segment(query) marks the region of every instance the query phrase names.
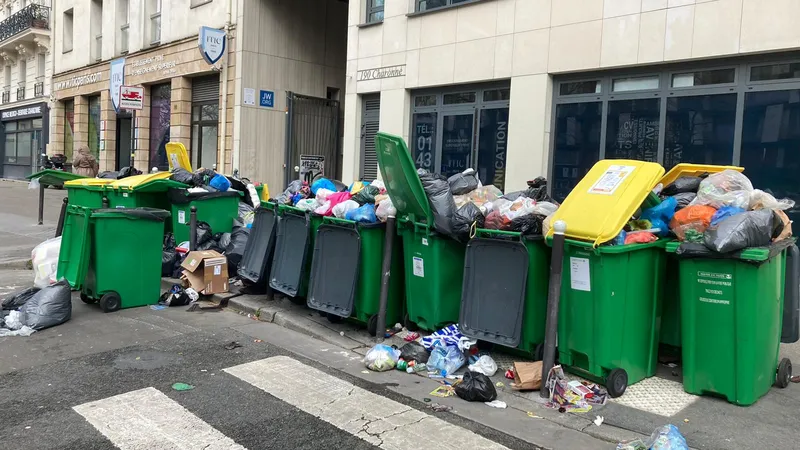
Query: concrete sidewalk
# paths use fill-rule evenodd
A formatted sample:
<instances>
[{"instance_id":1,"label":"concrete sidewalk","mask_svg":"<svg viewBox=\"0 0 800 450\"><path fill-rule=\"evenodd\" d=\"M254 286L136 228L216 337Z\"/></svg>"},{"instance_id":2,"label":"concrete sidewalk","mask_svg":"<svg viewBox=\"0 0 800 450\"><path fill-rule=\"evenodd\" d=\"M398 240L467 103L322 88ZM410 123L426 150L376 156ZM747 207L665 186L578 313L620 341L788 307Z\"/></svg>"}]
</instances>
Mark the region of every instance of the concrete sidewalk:
<instances>
[{"instance_id":1,"label":"concrete sidewalk","mask_svg":"<svg viewBox=\"0 0 800 450\"><path fill-rule=\"evenodd\" d=\"M32 249L41 242L54 237L55 230L63 199L67 195L65 190L45 189L44 225L37 225L38 207L38 190L29 190L26 182L0 179L0 244L0 268L7 269L23 269L27 267Z\"/></svg>"}]
</instances>

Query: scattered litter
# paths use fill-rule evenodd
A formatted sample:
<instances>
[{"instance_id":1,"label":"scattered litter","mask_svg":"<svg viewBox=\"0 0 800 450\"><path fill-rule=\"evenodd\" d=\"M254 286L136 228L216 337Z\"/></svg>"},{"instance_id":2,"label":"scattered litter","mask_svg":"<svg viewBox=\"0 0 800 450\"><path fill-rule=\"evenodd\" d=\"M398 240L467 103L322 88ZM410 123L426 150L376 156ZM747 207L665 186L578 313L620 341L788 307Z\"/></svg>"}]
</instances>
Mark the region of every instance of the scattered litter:
<instances>
[{"instance_id":1,"label":"scattered litter","mask_svg":"<svg viewBox=\"0 0 800 450\"><path fill-rule=\"evenodd\" d=\"M194 387L195 386L184 383L175 383L172 385L172 389L176 391L186 391L194 389Z\"/></svg>"},{"instance_id":2,"label":"scattered litter","mask_svg":"<svg viewBox=\"0 0 800 450\"><path fill-rule=\"evenodd\" d=\"M507 408L507 404L505 402L498 400L494 400L489 402L485 402L486 405L495 408L503 409Z\"/></svg>"},{"instance_id":3,"label":"scattered litter","mask_svg":"<svg viewBox=\"0 0 800 450\"><path fill-rule=\"evenodd\" d=\"M446 398L455 395L454 388L451 386L444 385L436 387L429 395L441 398Z\"/></svg>"},{"instance_id":4,"label":"scattered litter","mask_svg":"<svg viewBox=\"0 0 800 450\"><path fill-rule=\"evenodd\" d=\"M203 372L207 372L207 369L202 369L199 371Z\"/></svg>"},{"instance_id":5,"label":"scattered litter","mask_svg":"<svg viewBox=\"0 0 800 450\"><path fill-rule=\"evenodd\" d=\"M135 360L139 360L142 358L140 357L136 357Z\"/></svg>"},{"instance_id":6,"label":"scattered litter","mask_svg":"<svg viewBox=\"0 0 800 450\"><path fill-rule=\"evenodd\" d=\"M591 411L592 405L599 406L605 404L608 395L598 385L581 383L582 388L574 388L570 386L569 382L566 378L560 365L552 368L548 376L546 386L550 392L550 401L546 403L547 407L560 410L558 412L585 413ZM587 394L583 387L591 391L591 398L587 397ZM580 391L580 393L576 392L576 389Z\"/></svg>"},{"instance_id":7,"label":"scattered litter","mask_svg":"<svg viewBox=\"0 0 800 450\"><path fill-rule=\"evenodd\" d=\"M597 415L599 416L596 416L595 420L593 421L596 426L600 426L603 422L605 417Z\"/></svg>"},{"instance_id":8,"label":"scattered litter","mask_svg":"<svg viewBox=\"0 0 800 450\"><path fill-rule=\"evenodd\" d=\"M466 360L463 351L455 345L446 344L442 341L436 341L433 345L430 357L426 365L431 369L439 371L443 377L456 372L465 364Z\"/></svg>"},{"instance_id":9,"label":"scattered litter","mask_svg":"<svg viewBox=\"0 0 800 450\"><path fill-rule=\"evenodd\" d=\"M800 383L800 375L796 375L791 377L791 382L794 383Z\"/></svg>"},{"instance_id":10,"label":"scattered litter","mask_svg":"<svg viewBox=\"0 0 800 450\"><path fill-rule=\"evenodd\" d=\"M666 365L671 368L675 368L679 366L678 365L674 363L670 363L666 364Z\"/></svg>"},{"instance_id":11,"label":"scattered litter","mask_svg":"<svg viewBox=\"0 0 800 450\"><path fill-rule=\"evenodd\" d=\"M689 423L689 419L684 419L684 423Z\"/></svg>"},{"instance_id":12,"label":"scattered litter","mask_svg":"<svg viewBox=\"0 0 800 450\"><path fill-rule=\"evenodd\" d=\"M377 344L367 352L363 360L367 368L374 371L385 371L393 369L395 367L400 356L400 351L387 345L381 344Z\"/></svg>"},{"instance_id":13,"label":"scattered litter","mask_svg":"<svg viewBox=\"0 0 800 450\"><path fill-rule=\"evenodd\" d=\"M432 351L437 341L442 344L456 346L462 350L465 351L469 350L472 346L477 344L477 340L467 338L461 333L457 324L453 324L437 331L430 335L422 338L422 345L427 349Z\"/></svg>"},{"instance_id":14,"label":"scattered litter","mask_svg":"<svg viewBox=\"0 0 800 450\"><path fill-rule=\"evenodd\" d=\"M31 429L31 426L26 426L25 429L28 430L26 429Z\"/></svg>"},{"instance_id":15,"label":"scattered litter","mask_svg":"<svg viewBox=\"0 0 800 450\"><path fill-rule=\"evenodd\" d=\"M420 334L416 332L408 332L404 338L405 341L410 342L415 341L420 338Z\"/></svg>"},{"instance_id":16,"label":"scattered litter","mask_svg":"<svg viewBox=\"0 0 800 450\"><path fill-rule=\"evenodd\" d=\"M153 310L163 310L168 308L168 306L164 305L150 305L150 309Z\"/></svg>"},{"instance_id":17,"label":"scattered litter","mask_svg":"<svg viewBox=\"0 0 800 450\"><path fill-rule=\"evenodd\" d=\"M637 439L620 442L615 449L619 450L689 450L688 444L676 426L669 424L656 429L647 440Z\"/></svg>"},{"instance_id":18,"label":"scattered litter","mask_svg":"<svg viewBox=\"0 0 800 450\"><path fill-rule=\"evenodd\" d=\"M242 346L239 342L233 341L224 346L225 349L227 350L231 350L242 347Z\"/></svg>"},{"instance_id":19,"label":"scattered litter","mask_svg":"<svg viewBox=\"0 0 800 450\"><path fill-rule=\"evenodd\" d=\"M368 374L371 372L367 370L364 370L360 372L363 374Z\"/></svg>"},{"instance_id":20,"label":"scattered litter","mask_svg":"<svg viewBox=\"0 0 800 450\"><path fill-rule=\"evenodd\" d=\"M340 336L344 336L345 335L344 331L340 331Z\"/></svg>"},{"instance_id":21,"label":"scattered litter","mask_svg":"<svg viewBox=\"0 0 800 450\"><path fill-rule=\"evenodd\" d=\"M505 384L502 382L498 382L494 385L496 385L496 387L500 387L501 388L505 387Z\"/></svg>"},{"instance_id":22,"label":"scattered litter","mask_svg":"<svg viewBox=\"0 0 800 450\"><path fill-rule=\"evenodd\" d=\"M494 376L498 368L496 363L491 356L487 355L482 355L473 363L468 366L468 370L471 371L481 373L489 377Z\"/></svg>"},{"instance_id":23,"label":"scattered litter","mask_svg":"<svg viewBox=\"0 0 800 450\"><path fill-rule=\"evenodd\" d=\"M429 398L423 398L423 401L426 403L430 403L431 401L431 399Z\"/></svg>"},{"instance_id":24,"label":"scattered litter","mask_svg":"<svg viewBox=\"0 0 800 450\"><path fill-rule=\"evenodd\" d=\"M527 415L528 417L537 419L541 419L544 417L534 414L533 412L529 411L528 410Z\"/></svg>"},{"instance_id":25,"label":"scattered litter","mask_svg":"<svg viewBox=\"0 0 800 450\"><path fill-rule=\"evenodd\" d=\"M254 341L252 342L259 343L263 342L263 340L259 339L254 339Z\"/></svg>"},{"instance_id":26,"label":"scattered litter","mask_svg":"<svg viewBox=\"0 0 800 450\"><path fill-rule=\"evenodd\" d=\"M511 388L515 390L537 390L541 388L542 362L538 361L536 362L514 362L513 375L514 382L511 384Z\"/></svg>"},{"instance_id":27,"label":"scattered litter","mask_svg":"<svg viewBox=\"0 0 800 450\"><path fill-rule=\"evenodd\" d=\"M415 361L419 363L427 363L429 359L430 355L426 349L422 345L414 341L412 341L405 344L400 348L401 354L401 358L407 361Z\"/></svg>"},{"instance_id":28,"label":"scattered litter","mask_svg":"<svg viewBox=\"0 0 800 450\"><path fill-rule=\"evenodd\" d=\"M497 392L490 379L485 374L469 371L464 374L463 381L455 386L455 393L461 398L467 401L491 402L497 398Z\"/></svg>"},{"instance_id":29,"label":"scattered litter","mask_svg":"<svg viewBox=\"0 0 800 450\"><path fill-rule=\"evenodd\" d=\"M515 378L515 373L512 368L505 371L505 378L512 380L516 379Z\"/></svg>"},{"instance_id":30,"label":"scattered litter","mask_svg":"<svg viewBox=\"0 0 800 450\"><path fill-rule=\"evenodd\" d=\"M452 411L453 408L451 406L439 404L437 403L432 403L427 407L435 412L448 412ZM425 399L426 401L430 401L430 399Z\"/></svg>"}]
</instances>

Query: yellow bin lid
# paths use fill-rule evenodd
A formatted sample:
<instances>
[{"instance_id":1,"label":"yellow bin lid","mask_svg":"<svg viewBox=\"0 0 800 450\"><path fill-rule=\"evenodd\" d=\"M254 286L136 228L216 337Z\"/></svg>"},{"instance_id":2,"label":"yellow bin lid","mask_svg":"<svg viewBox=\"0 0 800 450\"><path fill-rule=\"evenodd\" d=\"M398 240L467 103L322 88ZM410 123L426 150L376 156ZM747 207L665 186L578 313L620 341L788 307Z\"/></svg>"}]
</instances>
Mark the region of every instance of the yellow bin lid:
<instances>
[{"instance_id":1,"label":"yellow bin lid","mask_svg":"<svg viewBox=\"0 0 800 450\"><path fill-rule=\"evenodd\" d=\"M106 186L115 181L117 181L113 179L89 178L80 178L63 183L65 187L99 187Z\"/></svg>"},{"instance_id":2,"label":"yellow bin lid","mask_svg":"<svg viewBox=\"0 0 800 450\"><path fill-rule=\"evenodd\" d=\"M674 182L679 178L689 176L698 176L707 173L711 174L720 172L724 170L733 170L741 173L744 171L744 167L732 166L712 165L698 164L682 163L673 167L659 182L665 187Z\"/></svg>"},{"instance_id":3,"label":"yellow bin lid","mask_svg":"<svg viewBox=\"0 0 800 450\"><path fill-rule=\"evenodd\" d=\"M666 171L660 164L635 160L601 160L595 164L587 174L570 193L555 214L550 225L559 220L565 221L567 226L566 236L573 239L592 242L595 247L616 237L657 184ZM549 232L550 237L553 232L552 227Z\"/></svg>"},{"instance_id":4,"label":"yellow bin lid","mask_svg":"<svg viewBox=\"0 0 800 450\"><path fill-rule=\"evenodd\" d=\"M158 173L136 175L124 178L120 180L111 180L114 182L110 184L111 189L129 190L133 190L140 186L153 181L169 179L173 175L169 172L156 172Z\"/></svg>"}]
</instances>

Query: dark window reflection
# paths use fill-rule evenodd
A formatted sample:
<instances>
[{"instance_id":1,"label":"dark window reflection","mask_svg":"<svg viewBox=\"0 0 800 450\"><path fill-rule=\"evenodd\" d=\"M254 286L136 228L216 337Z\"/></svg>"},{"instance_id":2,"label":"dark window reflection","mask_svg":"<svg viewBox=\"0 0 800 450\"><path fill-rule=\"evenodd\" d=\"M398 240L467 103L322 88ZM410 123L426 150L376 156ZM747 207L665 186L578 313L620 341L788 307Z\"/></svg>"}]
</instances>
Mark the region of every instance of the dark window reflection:
<instances>
[{"instance_id":1,"label":"dark window reflection","mask_svg":"<svg viewBox=\"0 0 800 450\"><path fill-rule=\"evenodd\" d=\"M478 148L478 160L477 169L480 180L486 185L491 184L503 191L506 173L509 108L500 108L498 109L485 109L480 111L480 128Z\"/></svg>"},{"instance_id":2,"label":"dark window reflection","mask_svg":"<svg viewBox=\"0 0 800 450\"><path fill-rule=\"evenodd\" d=\"M165 146L170 140L171 98L171 85L168 83L164 84L151 86L150 125L149 160L149 167L157 167L161 170L168 170L168 164Z\"/></svg>"},{"instance_id":3,"label":"dark window reflection","mask_svg":"<svg viewBox=\"0 0 800 450\"><path fill-rule=\"evenodd\" d=\"M441 162L440 173L445 176L448 177L461 172L471 167L471 153L472 151L474 123L474 113L451 115L445 115L443 118L442 131Z\"/></svg>"},{"instance_id":4,"label":"dark window reflection","mask_svg":"<svg viewBox=\"0 0 800 450\"><path fill-rule=\"evenodd\" d=\"M433 171L433 167L435 155L436 133L437 113L418 113L413 115L412 134L412 151L416 167L425 169L429 171Z\"/></svg>"},{"instance_id":5,"label":"dark window reflection","mask_svg":"<svg viewBox=\"0 0 800 450\"><path fill-rule=\"evenodd\" d=\"M746 93L742 139L741 164L754 186L764 190L768 189L778 198L789 197L800 203L800 90ZM786 214L796 223L800 218L800 209L796 206Z\"/></svg>"},{"instance_id":6,"label":"dark window reflection","mask_svg":"<svg viewBox=\"0 0 800 450\"><path fill-rule=\"evenodd\" d=\"M557 105L556 113L553 182L552 194L557 200L562 201L594 164L598 161L600 144L602 102L589 102L587 103L565 104Z\"/></svg>"},{"instance_id":7,"label":"dark window reflection","mask_svg":"<svg viewBox=\"0 0 800 450\"><path fill-rule=\"evenodd\" d=\"M779 64L759 66L752 67L751 72L751 81L757 81L778 80L800 78L800 63L788 63L784 64Z\"/></svg>"},{"instance_id":8,"label":"dark window reflection","mask_svg":"<svg viewBox=\"0 0 800 450\"><path fill-rule=\"evenodd\" d=\"M606 146L606 159L633 159L653 162L657 161L659 130L660 103L659 99L652 98L609 102L607 123Z\"/></svg>"},{"instance_id":9,"label":"dark window reflection","mask_svg":"<svg viewBox=\"0 0 800 450\"><path fill-rule=\"evenodd\" d=\"M668 98L667 103L664 166L667 171L680 162L703 164L728 165L732 164L736 102L736 94L724 94L686 97Z\"/></svg>"}]
</instances>

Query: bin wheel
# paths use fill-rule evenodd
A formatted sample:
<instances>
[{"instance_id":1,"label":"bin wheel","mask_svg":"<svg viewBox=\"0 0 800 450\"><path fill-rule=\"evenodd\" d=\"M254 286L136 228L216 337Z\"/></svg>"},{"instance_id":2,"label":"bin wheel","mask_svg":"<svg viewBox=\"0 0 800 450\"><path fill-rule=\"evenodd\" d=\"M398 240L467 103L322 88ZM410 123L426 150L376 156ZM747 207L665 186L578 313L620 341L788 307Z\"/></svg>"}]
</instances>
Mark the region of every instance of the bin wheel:
<instances>
[{"instance_id":1,"label":"bin wheel","mask_svg":"<svg viewBox=\"0 0 800 450\"><path fill-rule=\"evenodd\" d=\"M775 386L782 389L786 388L789 384L792 376L792 364L789 358L783 358L779 363L777 370L777 377L775 382Z\"/></svg>"},{"instance_id":2,"label":"bin wheel","mask_svg":"<svg viewBox=\"0 0 800 450\"><path fill-rule=\"evenodd\" d=\"M120 309L121 305L121 299L118 293L113 292L109 292L102 296L99 302L102 310L107 313L116 311Z\"/></svg>"},{"instance_id":3,"label":"bin wheel","mask_svg":"<svg viewBox=\"0 0 800 450\"><path fill-rule=\"evenodd\" d=\"M343 322L343 318L334 314L328 313L326 313L326 317L329 322L335 324Z\"/></svg>"},{"instance_id":4,"label":"bin wheel","mask_svg":"<svg viewBox=\"0 0 800 450\"><path fill-rule=\"evenodd\" d=\"M616 398L622 396L626 391L628 383L628 374L624 369L616 368L611 370L606 380L606 388L611 398Z\"/></svg>"},{"instance_id":5,"label":"bin wheel","mask_svg":"<svg viewBox=\"0 0 800 450\"><path fill-rule=\"evenodd\" d=\"M369 317L367 324L367 330L370 336L374 336L373 337L377 335L378 321L378 314L374 314Z\"/></svg>"},{"instance_id":6,"label":"bin wheel","mask_svg":"<svg viewBox=\"0 0 800 450\"><path fill-rule=\"evenodd\" d=\"M83 293L80 293L80 298L84 303L88 304L92 304L96 303L96 299L94 299L90 297Z\"/></svg>"},{"instance_id":7,"label":"bin wheel","mask_svg":"<svg viewBox=\"0 0 800 450\"><path fill-rule=\"evenodd\" d=\"M409 331L417 331L420 329L419 328L416 323L412 322L410 319L408 314L407 313L404 315L403 322L403 326Z\"/></svg>"}]
</instances>

